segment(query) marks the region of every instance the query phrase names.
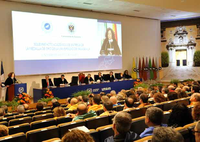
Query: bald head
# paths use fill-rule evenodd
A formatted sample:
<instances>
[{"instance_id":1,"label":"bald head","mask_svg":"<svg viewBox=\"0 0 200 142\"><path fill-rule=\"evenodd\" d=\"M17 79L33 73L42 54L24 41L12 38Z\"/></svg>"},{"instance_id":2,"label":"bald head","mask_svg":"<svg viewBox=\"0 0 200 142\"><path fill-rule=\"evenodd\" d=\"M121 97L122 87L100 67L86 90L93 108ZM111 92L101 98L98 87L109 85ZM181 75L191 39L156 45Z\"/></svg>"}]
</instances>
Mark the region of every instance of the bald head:
<instances>
[{"instance_id":1,"label":"bald head","mask_svg":"<svg viewBox=\"0 0 200 142\"><path fill-rule=\"evenodd\" d=\"M88 109L86 104L84 103L80 103L79 105L78 103L77 112L78 110L78 115L82 115L86 113L87 113L87 111Z\"/></svg>"},{"instance_id":2,"label":"bald head","mask_svg":"<svg viewBox=\"0 0 200 142\"><path fill-rule=\"evenodd\" d=\"M113 105L117 104L117 98L114 96L113 95L110 99L110 100L113 104Z\"/></svg>"},{"instance_id":3,"label":"bald head","mask_svg":"<svg viewBox=\"0 0 200 142\"><path fill-rule=\"evenodd\" d=\"M23 104L26 111L27 110L29 109L29 105L27 104Z\"/></svg>"},{"instance_id":4,"label":"bald head","mask_svg":"<svg viewBox=\"0 0 200 142\"><path fill-rule=\"evenodd\" d=\"M78 100L76 98L72 98L70 102L71 105L74 105L78 103Z\"/></svg>"},{"instance_id":5,"label":"bald head","mask_svg":"<svg viewBox=\"0 0 200 142\"><path fill-rule=\"evenodd\" d=\"M132 108L134 106L134 102L133 98L128 97L125 101L125 106L126 104L127 108Z\"/></svg>"},{"instance_id":6,"label":"bald head","mask_svg":"<svg viewBox=\"0 0 200 142\"><path fill-rule=\"evenodd\" d=\"M191 102L200 102L200 93L196 93L192 94L192 95L190 99Z\"/></svg>"}]
</instances>

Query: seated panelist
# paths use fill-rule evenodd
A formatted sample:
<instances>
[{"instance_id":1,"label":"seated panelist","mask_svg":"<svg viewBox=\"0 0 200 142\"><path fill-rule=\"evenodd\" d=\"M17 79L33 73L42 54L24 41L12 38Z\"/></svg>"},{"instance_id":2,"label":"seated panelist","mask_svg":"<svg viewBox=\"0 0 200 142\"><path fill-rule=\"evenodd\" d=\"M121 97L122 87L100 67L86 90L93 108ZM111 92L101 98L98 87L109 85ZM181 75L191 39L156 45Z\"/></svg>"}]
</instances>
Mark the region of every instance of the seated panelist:
<instances>
[{"instance_id":1,"label":"seated panelist","mask_svg":"<svg viewBox=\"0 0 200 142\"><path fill-rule=\"evenodd\" d=\"M64 75L62 74L60 79L59 77L59 85L62 84L68 84L68 81L66 80Z\"/></svg>"},{"instance_id":2,"label":"seated panelist","mask_svg":"<svg viewBox=\"0 0 200 142\"><path fill-rule=\"evenodd\" d=\"M94 80L93 79L91 76L91 74L87 74L89 75L86 77L85 76L84 83L87 84L93 83Z\"/></svg>"},{"instance_id":3,"label":"seated panelist","mask_svg":"<svg viewBox=\"0 0 200 142\"><path fill-rule=\"evenodd\" d=\"M103 81L103 77L101 73L102 72L99 72L97 78L96 76L96 81L100 80L101 83Z\"/></svg>"},{"instance_id":4,"label":"seated panelist","mask_svg":"<svg viewBox=\"0 0 200 142\"><path fill-rule=\"evenodd\" d=\"M132 77L128 74L128 70L125 70L123 76L125 79L130 79Z\"/></svg>"},{"instance_id":5,"label":"seated panelist","mask_svg":"<svg viewBox=\"0 0 200 142\"><path fill-rule=\"evenodd\" d=\"M115 80L114 76L112 71L110 71L109 77L109 81L112 82Z\"/></svg>"},{"instance_id":6,"label":"seated panelist","mask_svg":"<svg viewBox=\"0 0 200 142\"><path fill-rule=\"evenodd\" d=\"M15 79L15 74L16 73L12 72L8 74L8 77L5 82L5 86L9 87L9 86L13 84L18 83L16 77Z\"/></svg>"},{"instance_id":7,"label":"seated panelist","mask_svg":"<svg viewBox=\"0 0 200 142\"><path fill-rule=\"evenodd\" d=\"M44 80L43 78L42 80L42 88L47 88L51 86L54 86L50 78L49 79L49 75L46 75Z\"/></svg>"}]
</instances>

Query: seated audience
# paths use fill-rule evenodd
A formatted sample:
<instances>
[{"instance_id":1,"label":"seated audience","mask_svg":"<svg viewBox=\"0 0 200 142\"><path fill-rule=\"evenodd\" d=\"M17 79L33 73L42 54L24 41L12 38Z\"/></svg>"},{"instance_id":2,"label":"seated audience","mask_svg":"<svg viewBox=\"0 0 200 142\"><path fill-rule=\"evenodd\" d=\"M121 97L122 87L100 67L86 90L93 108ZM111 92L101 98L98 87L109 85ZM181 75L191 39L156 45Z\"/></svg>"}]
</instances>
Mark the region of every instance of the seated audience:
<instances>
[{"instance_id":1,"label":"seated audience","mask_svg":"<svg viewBox=\"0 0 200 142\"><path fill-rule=\"evenodd\" d=\"M165 102L166 100L165 96L164 95L160 93L156 93L155 95L154 93L153 99L154 97L154 102L157 103Z\"/></svg>"},{"instance_id":2,"label":"seated audience","mask_svg":"<svg viewBox=\"0 0 200 142\"><path fill-rule=\"evenodd\" d=\"M200 93L200 87L197 85L193 85L191 89L191 92L194 93Z\"/></svg>"},{"instance_id":3,"label":"seated audience","mask_svg":"<svg viewBox=\"0 0 200 142\"><path fill-rule=\"evenodd\" d=\"M139 108L146 107L144 106L150 105L148 102L148 95L143 93L143 94L140 95L140 102L139 100L140 104L138 107Z\"/></svg>"},{"instance_id":4,"label":"seated audience","mask_svg":"<svg viewBox=\"0 0 200 142\"><path fill-rule=\"evenodd\" d=\"M169 118L168 122L168 126L171 126L176 128L177 127L183 127L183 126L193 122L192 116L190 111L188 107L186 105L182 104L176 104L172 109L172 111Z\"/></svg>"},{"instance_id":5,"label":"seated audience","mask_svg":"<svg viewBox=\"0 0 200 142\"><path fill-rule=\"evenodd\" d=\"M169 92L168 95L168 100L173 100L178 99L178 94L175 92Z\"/></svg>"},{"instance_id":6,"label":"seated audience","mask_svg":"<svg viewBox=\"0 0 200 142\"><path fill-rule=\"evenodd\" d=\"M84 83L87 84L92 84L94 80L93 79L91 76L91 74L87 74L89 75L86 77L85 76Z\"/></svg>"},{"instance_id":7,"label":"seated audience","mask_svg":"<svg viewBox=\"0 0 200 142\"><path fill-rule=\"evenodd\" d=\"M196 142L200 142L200 122L199 120L196 124L196 125L193 132L194 132Z\"/></svg>"},{"instance_id":8,"label":"seated audience","mask_svg":"<svg viewBox=\"0 0 200 142\"><path fill-rule=\"evenodd\" d=\"M62 73L61 78L59 78L59 83L58 81L59 85L62 84L68 84L68 82L65 78L64 73L63 75Z\"/></svg>"},{"instance_id":9,"label":"seated audience","mask_svg":"<svg viewBox=\"0 0 200 142\"><path fill-rule=\"evenodd\" d=\"M168 86L169 92L174 92L175 88L173 85L170 85Z\"/></svg>"},{"instance_id":10,"label":"seated audience","mask_svg":"<svg viewBox=\"0 0 200 142\"><path fill-rule=\"evenodd\" d=\"M103 112L100 116L108 115L112 113L116 113L116 111L113 111L113 104L109 99L108 101L103 103L104 114Z\"/></svg>"},{"instance_id":11,"label":"seated audience","mask_svg":"<svg viewBox=\"0 0 200 142\"><path fill-rule=\"evenodd\" d=\"M200 102L196 103L195 103L194 107L192 109L192 116L194 121L199 121L200 119Z\"/></svg>"},{"instance_id":12,"label":"seated audience","mask_svg":"<svg viewBox=\"0 0 200 142\"><path fill-rule=\"evenodd\" d=\"M82 96L82 102L83 102L87 104L88 104L89 99L87 95L83 95L85 96Z\"/></svg>"},{"instance_id":13,"label":"seated audience","mask_svg":"<svg viewBox=\"0 0 200 142\"><path fill-rule=\"evenodd\" d=\"M176 88L175 91L177 93L178 97L181 92L181 88Z\"/></svg>"},{"instance_id":14,"label":"seated audience","mask_svg":"<svg viewBox=\"0 0 200 142\"><path fill-rule=\"evenodd\" d=\"M125 99L124 98L122 94L123 93L118 93L116 97L117 99L117 101L121 101Z\"/></svg>"},{"instance_id":15,"label":"seated audience","mask_svg":"<svg viewBox=\"0 0 200 142\"><path fill-rule=\"evenodd\" d=\"M102 96L101 99L102 103L104 103L108 101L109 101L109 97L107 96Z\"/></svg>"},{"instance_id":16,"label":"seated audience","mask_svg":"<svg viewBox=\"0 0 200 142\"><path fill-rule=\"evenodd\" d=\"M77 109L77 114L76 115L70 114L70 118L71 117L74 119L71 121L81 120L92 117L97 116L96 112L92 110L88 111L88 108L86 104L84 103L79 103Z\"/></svg>"},{"instance_id":17,"label":"seated audience","mask_svg":"<svg viewBox=\"0 0 200 142\"><path fill-rule=\"evenodd\" d=\"M0 125L0 137L1 137L9 135L9 131L8 127L7 127L4 125Z\"/></svg>"},{"instance_id":18,"label":"seated audience","mask_svg":"<svg viewBox=\"0 0 200 142\"><path fill-rule=\"evenodd\" d=\"M132 78L131 77L128 73L128 70L125 70L123 76L123 78L128 79Z\"/></svg>"},{"instance_id":19,"label":"seated audience","mask_svg":"<svg viewBox=\"0 0 200 142\"><path fill-rule=\"evenodd\" d=\"M25 110L29 110L29 105L27 104L23 104L25 109Z\"/></svg>"},{"instance_id":20,"label":"seated audience","mask_svg":"<svg viewBox=\"0 0 200 142\"><path fill-rule=\"evenodd\" d=\"M44 106L43 105L42 103L38 102L36 106L37 111L42 111Z\"/></svg>"},{"instance_id":21,"label":"seated audience","mask_svg":"<svg viewBox=\"0 0 200 142\"><path fill-rule=\"evenodd\" d=\"M162 124L163 115L163 111L160 108L156 107L151 107L147 109L145 115L145 124L149 127L145 129L144 132L143 131L140 135L141 138L145 138L144 137L152 135L153 133L154 128L162 126L167 126L166 124Z\"/></svg>"},{"instance_id":22,"label":"seated audience","mask_svg":"<svg viewBox=\"0 0 200 142\"><path fill-rule=\"evenodd\" d=\"M70 131L65 134L62 138L61 142L95 142L91 136L87 133L83 131L75 129L75 130Z\"/></svg>"},{"instance_id":23,"label":"seated audience","mask_svg":"<svg viewBox=\"0 0 200 142\"><path fill-rule=\"evenodd\" d=\"M114 132L114 136L111 136L104 140L106 141L103 142L132 142L140 138L138 136L136 133L130 131L132 120L131 115L126 112L120 111L122 112L119 112L114 116L113 121L112 127Z\"/></svg>"},{"instance_id":24,"label":"seated audience","mask_svg":"<svg viewBox=\"0 0 200 142\"><path fill-rule=\"evenodd\" d=\"M52 106L52 110L55 110L53 109L60 106L60 103L57 101L51 105L54 105Z\"/></svg>"},{"instance_id":25,"label":"seated audience","mask_svg":"<svg viewBox=\"0 0 200 142\"><path fill-rule=\"evenodd\" d=\"M116 92L117 91L113 90L110 92L111 96L116 96Z\"/></svg>"},{"instance_id":26,"label":"seated audience","mask_svg":"<svg viewBox=\"0 0 200 142\"><path fill-rule=\"evenodd\" d=\"M67 110L76 110L78 105L78 100L76 98L72 98L70 102L71 105L69 109Z\"/></svg>"},{"instance_id":27,"label":"seated audience","mask_svg":"<svg viewBox=\"0 0 200 142\"><path fill-rule=\"evenodd\" d=\"M162 88L162 94L167 98L168 97L169 89L167 88ZM154 92L154 94L155 94L155 93Z\"/></svg>"},{"instance_id":28,"label":"seated audience","mask_svg":"<svg viewBox=\"0 0 200 142\"><path fill-rule=\"evenodd\" d=\"M150 142L184 142L184 138L183 137L179 132L170 127L157 127L159 128L155 128L153 132L152 141Z\"/></svg>"},{"instance_id":29,"label":"seated audience","mask_svg":"<svg viewBox=\"0 0 200 142\"><path fill-rule=\"evenodd\" d=\"M70 100L71 102L71 98L69 96L66 100L66 108L70 108L71 107Z\"/></svg>"},{"instance_id":30,"label":"seated audience","mask_svg":"<svg viewBox=\"0 0 200 142\"><path fill-rule=\"evenodd\" d=\"M54 117L56 117L65 116L66 114L65 110L61 107L56 107L53 109L53 113Z\"/></svg>"},{"instance_id":31,"label":"seated audience","mask_svg":"<svg viewBox=\"0 0 200 142\"><path fill-rule=\"evenodd\" d=\"M0 119L4 118L5 112L6 111L2 108L0 108Z\"/></svg>"},{"instance_id":32,"label":"seated audience","mask_svg":"<svg viewBox=\"0 0 200 142\"><path fill-rule=\"evenodd\" d=\"M110 101L112 102L113 106L117 106L122 104L118 103L117 102L117 98L115 96L111 96L113 97L110 97Z\"/></svg>"},{"instance_id":33,"label":"seated audience","mask_svg":"<svg viewBox=\"0 0 200 142\"><path fill-rule=\"evenodd\" d=\"M92 111L90 110L96 111L104 108L103 107L100 103L101 102L101 98L99 94L98 95L94 95L93 99L92 100L92 106L89 107L88 111Z\"/></svg>"},{"instance_id":34,"label":"seated audience","mask_svg":"<svg viewBox=\"0 0 200 142\"><path fill-rule=\"evenodd\" d=\"M183 98L188 97L188 94L184 91L183 90L179 93L178 98Z\"/></svg>"},{"instance_id":35,"label":"seated audience","mask_svg":"<svg viewBox=\"0 0 200 142\"><path fill-rule=\"evenodd\" d=\"M20 114L24 114L25 110L24 106L23 105L19 105L17 108L17 112Z\"/></svg>"},{"instance_id":36,"label":"seated audience","mask_svg":"<svg viewBox=\"0 0 200 142\"><path fill-rule=\"evenodd\" d=\"M110 82L113 82L115 79L112 71L110 71L109 78L108 78Z\"/></svg>"},{"instance_id":37,"label":"seated audience","mask_svg":"<svg viewBox=\"0 0 200 142\"><path fill-rule=\"evenodd\" d=\"M132 98L128 97L129 98L125 99L124 110L125 111L126 111L134 107L134 100Z\"/></svg>"},{"instance_id":38,"label":"seated audience","mask_svg":"<svg viewBox=\"0 0 200 142\"><path fill-rule=\"evenodd\" d=\"M196 93L192 94L192 95L190 99L191 104L189 105L193 105L197 102L200 102L200 93Z\"/></svg>"}]
</instances>

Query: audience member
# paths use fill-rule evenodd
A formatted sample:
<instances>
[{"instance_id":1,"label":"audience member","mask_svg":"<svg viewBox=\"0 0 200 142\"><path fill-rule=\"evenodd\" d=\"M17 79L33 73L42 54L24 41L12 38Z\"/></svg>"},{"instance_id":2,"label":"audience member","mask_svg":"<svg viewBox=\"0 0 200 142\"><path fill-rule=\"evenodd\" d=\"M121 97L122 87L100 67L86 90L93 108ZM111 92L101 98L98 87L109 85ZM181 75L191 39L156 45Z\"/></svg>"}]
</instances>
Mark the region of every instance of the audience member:
<instances>
[{"instance_id":1,"label":"audience member","mask_svg":"<svg viewBox=\"0 0 200 142\"><path fill-rule=\"evenodd\" d=\"M98 93L98 95L94 95L93 100L92 98L92 103L93 105L89 107L88 111L92 111L90 110L96 111L104 108L103 107L100 103L101 101L101 97Z\"/></svg>"},{"instance_id":2,"label":"audience member","mask_svg":"<svg viewBox=\"0 0 200 142\"><path fill-rule=\"evenodd\" d=\"M139 101L139 96L143 93L145 92L141 90L138 91L137 90L135 95L138 101Z\"/></svg>"},{"instance_id":3,"label":"audience member","mask_svg":"<svg viewBox=\"0 0 200 142\"><path fill-rule=\"evenodd\" d=\"M173 85L170 85L168 86L169 92L174 92L175 88Z\"/></svg>"},{"instance_id":4,"label":"audience member","mask_svg":"<svg viewBox=\"0 0 200 142\"><path fill-rule=\"evenodd\" d=\"M168 125L176 128L177 127L183 127L185 125L193 122L192 116L190 111L186 105L182 104L176 104L172 109L172 111L168 121Z\"/></svg>"},{"instance_id":5,"label":"audience member","mask_svg":"<svg viewBox=\"0 0 200 142\"><path fill-rule=\"evenodd\" d=\"M2 105L1 108L3 108L6 114L8 113L8 109L7 105Z\"/></svg>"},{"instance_id":6,"label":"audience member","mask_svg":"<svg viewBox=\"0 0 200 142\"><path fill-rule=\"evenodd\" d=\"M1 137L9 135L9 131L8 127L7 127L4 125L0 125L0 137Z\"/></svg>"},{"instance_id":7,"label":"audience member","mask_svg":"<svg viewBox=\"0 0 200 142\"><path fill-rule=\"evenodd\" d=\"M148 95L143 93L144 94L141 94L139 98L140 98L139 103L140 101L140 105L137 107L140 108L144 107L151 104L148 103Z\"/></svg>"},{"instance_id":8,"label":"audience member","mask_svg":"<svg viewBox=\"0 0 200 142\"><path fill-rule=\"evenodd\" d=\"M191 92L194 93L200 93L200 87L197 85L193 85L191 89Z\"/></svg>"},{"instance_id":9,"label":"audience member","mask_svg":"<svg viewBox=\"0 0 200 142\"><path fill-rule=\"evenodd\" d=\"M128 97L129 98L125 99L124 110L125 111L130 109L134 107L134 100L132 98Z\"/></svg>"},{"instance_id":10,"label":"audience member","mask_svg":"<svg viewBox=\"0 0 200 142\"><path fill-rule=\"evenodd\" d=\"M85 96L82 96L82 101L87 104L88 104L89 99L87 95L83 95Z\"/></svg>"},{"instance_id":11,"label":"audience member","mask_svg":"<svg viewBox=\"0 0 200 142\"><path fill-rule=\"evenodd\" d=\"M168 97L169 89L167 88L162 88L162 94L167 98Z\"/></svg>"},{"instance_id":12,"label":"audience member","mask_svg":"<svg viewBox=\"0 0 200 142\"><path fill-rule=\"evenodd\" d=\"M193 105L197 102L200 102L200 93L196 93L192 94L192 95L190 99L191 104L189 105Z\"/></svg>"},{"instance_id":13,"label":"audience member","mask_svg":"<svg viewBox=\"0 0 200 142\"><path fill-rule=\"evenodd\" d=\"M56 98L54 98L51 100L52 104L58 101Z\"/></svg>"},{"instance_id":14,"label":"audience member","mask_svg":"<svg viewBox=\"0 0 200 142\"><path fill-rule=\"evenodd\" d=\"M55 110L53 109L60 106L60 104L57 100L57 102L55 102L51 105L54 105L52 106L52 110Z\"/></svg>"},{"instance_id":15,"label":"audience member","mask_svg":"<svg viewBox=\"0 0 200 142\"><path fill-rule=\"evenodd\" d=\"M168 100L173 100L178 99L178 94L175 92L169 92L168 95Z\"/></svg>"},{"instance_id":16,"label":"audience member","mask_svg":"<svg viewBox=\"0 0 200 142\"><path fill-rule=\"evenodd\" d=\"M4 118L5 112L6 111L2 108L0 108L0 119Z\"/></svg>"},{"instance_id":17,"label":"audience member","mask_svg":"<svg viewBox=\"0 0 200 142\"><path fill-rule=\"evenodd\" d=\"M178 95L178 98L183 98L188 97L188 94L186 93L187 92L182 90Z\"/></svg>"},{"instance_id":18,"label":"audience member","mask_svg":"<svg viewBox=\"0 0 200 142\"><path fill-rule=\"evenodd\" d=\"M76 98L72 98L70 102L71 105L69 109L67 110L76 110L78 105L78 100Z\"/></svg>"},{"instance_id":19,"label":"audience member","mask_svg":"<svg viewBox=\"0 0 200 142\"><path fill-rule=\"evenodd\" d=\"M104 114L103 112L100 116L108 115L112 113L115 113L117 111L113 111L113 104L109 99L108 101L103 103Z\"/></svg>"},{"instance_id":20,"label":"audience member","mask_svg":"<svg viewBox=\"0 0 200 142\"><path fill-rule=\"evenodd\" d=\"M91 109L88 113L88 108L86 104L84 103L79 103L77 109L77 115L76 116L72 114L69 115L73 118L73 121L80 120L81 120L92 117L97 116L96 112L92 110Z\"/></svg>"},{"instance_id":21,"label":"audience member","mask_svg":"<svg viewBox=\"0 0 200 142\"><path fill-rule=\"evenodd\" d=\"M117 91L113 90L110 92L111 96L116 96L116 92Z\"/></svg>"},{"instance_id":22,"label":"audience member","mask_svg":"<svg viewBox=\"0 0 200 142\"><path fill-rule=\"evenodd\" d=\"M27 110L29 109L29 105L27 104L23 104L23 105L26 111Z\"/></svg>"},{"instance_id":23,"label":"audience member","mask_svg":"<svg viewBox=\"0 0 200 142\"><path fill-rule=\"evenodd\" d=\"M107 96L103 96L101 97L102 103L104 103L108 101L109 101L109 97Z\"/></svg>"},{"instance_id":24,"label":"audience member","mask_svg":"<svg viewBox=\"0 0 200 142\"><path fill-rule=\"evenodd\" d=\"M109 137L103 142L132 142L138 139L139 138L137 134L133 132L130 131L132 120L131 115L126 112L120 111L122 112L118 112L113 119L113 125L112 127L114 132L114 136Z\"/></svg>"},{"instance_id":25,"label":"audience member","mask_svg":"<svg viewBox=\"0 0 200 142\"><path fill-rule=\"evenodd\" d=\"M70 131L68 132L63 136L61 141L64 142L95 142L91 136L87 133L84 132L80 130L75 129L75 130Z\"/></svg>"},{"instance_id":26,"label":"audience member","mask_svg":"<svg viewBox=\"0 0 200 142\"><path fill-rule=\"evenodd\" d=\"M25 110L23 105L19 105L17 108L17 112L20 114L24 114Z\"/></svg>"},{"instance_id":27,"label":"audience member","mask_svg":"<svg viewBox=\"0 0 200 142\"><path fill-rule=\"evenodd\" d=\"M182 135L177 131L170 127L158 127L154 129L152 138L152 142L184 142L184 139Z\"/></svg>"},{"instance_id":28,"label":"audience member","mask_svg":"<svg viewBox=\"0 0 200 142\"><path fill-rule=\"evenodd\" d=\"M192 109L192 116L194 121L199 121L200 119L200 102L196 103L195 103L194 107Z\"/></svg>"},{"instance_id":29,"label":"audience member","mask_svg":"<svg viewBox=\"0 0 200 142\"><path fill-rule=\"evenodd\" d=\"M111 96L113 97L110 97L110 101L112 102L113 106L117 106L122 104L118 103L117 102L117 98L115 96Z\"/></svg>"},{"instance_id":30,"label":"audience member","mask_svg":"<svg viewBox=\"0 0 200 142\"><path fill-rule=\"evenodd\" d=\"M153 99L154 97L154 102L157 103L165 102L166 100L165 96L164 95L160 93L156 93L155 95L154 93Z\"/></svg>"},{"instance_id":31,"label":"audience member","mask_svg":"<svg viewBox=\"0 0 200 142\"><path fill-rule=\"evenodd\" d=\"M200 142L200 122L199 120L196 124L196 125L194 129L194 133L196 142Z\"/></svg>"},{"instance_id":32,"label":"audience member","mask_svg":"<svg viewBox=\"0 0 200 142\"><path fill-rule=\"evenodd\" d=\"M66 100L66 108L68 108L68 110L71 106L71 103L70 105L71 98L69 96Z\"/></svg>"},{"instance_id":33,"label":"audience member","mask_svg":"<svg viewBox=\"0 0 200 142\"><path fill-rule=\"evenodd\" d=\"M65 110L61 107L55 107L53 110L54 117L56 117L65 116L66 114Z\"/></svg>"},{"instance_id":34,"label":"audience member","mask_svg":"<svg viewBox=\"0 0 200 142\"><path fill-rule=\"evenodd\" d=\"M44 106L43 105L41 102L38 102L36 106L37 111L42 111Z\"/></svg>"},{"instance_id":35,"label":"audience member","mask_svg":"<svg viewBox=\"0 0 200 142\"><path fill-rule=\"evenodd\" d=\"M143 131L140 135L141 138L152 135L153 131L155 127L163 126L167 126L166 124L162 124L163 115L163 111L160 108L156 107L151 107L147 109L145 115L145 124L149 127Z\"/></svg>"}]
</instances>

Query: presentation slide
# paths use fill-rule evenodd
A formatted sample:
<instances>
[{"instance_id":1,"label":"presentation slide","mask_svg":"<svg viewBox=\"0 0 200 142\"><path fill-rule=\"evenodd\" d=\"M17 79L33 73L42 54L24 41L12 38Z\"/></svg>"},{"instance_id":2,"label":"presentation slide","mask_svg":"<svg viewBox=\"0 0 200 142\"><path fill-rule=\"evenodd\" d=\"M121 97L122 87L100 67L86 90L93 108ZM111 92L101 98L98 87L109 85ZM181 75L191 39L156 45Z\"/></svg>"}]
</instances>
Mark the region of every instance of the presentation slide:
<instances>
[{"instance_id":1,"label":"presentation slide","mask_svg":"<svg viewBox=\"0 0 200 142\"><path fill-rule=\"evenodd\" d=\"M111 21L95 19L72 17L53 15L33 13L26 12L12 11L13 44L14 49L14 66L16 75L50 74L55 73L80 72L87 71L109 70L120 69L122 68L122 43L121 22L115 21Z\"/></svg>"}]
</instances>

